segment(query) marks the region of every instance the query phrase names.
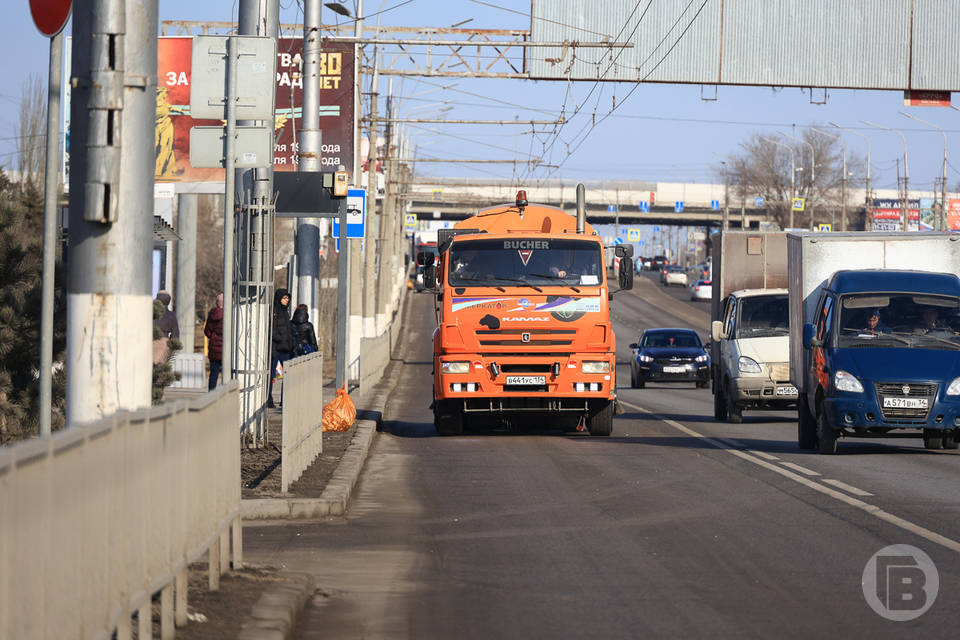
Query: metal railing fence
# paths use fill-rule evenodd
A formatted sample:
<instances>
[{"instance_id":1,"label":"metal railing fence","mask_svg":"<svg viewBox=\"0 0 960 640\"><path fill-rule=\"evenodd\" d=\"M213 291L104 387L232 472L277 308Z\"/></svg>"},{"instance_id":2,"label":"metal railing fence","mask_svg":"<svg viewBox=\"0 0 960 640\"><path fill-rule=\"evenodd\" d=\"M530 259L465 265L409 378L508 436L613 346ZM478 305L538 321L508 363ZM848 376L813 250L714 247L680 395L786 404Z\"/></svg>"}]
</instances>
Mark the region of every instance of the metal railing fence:
<instances>
[{"instance_id":1,"label":"metal railing fence","mask_svg":"<svg viewBox=\"0 0 960 640\"><path fill-rule=\"evenodd\" d=\"M321 417L323 406L323 352L316 352L284 362L283 390L281 469L281 490L285 493L322 451L322 432Z\"/></svg>"}]
</instances>

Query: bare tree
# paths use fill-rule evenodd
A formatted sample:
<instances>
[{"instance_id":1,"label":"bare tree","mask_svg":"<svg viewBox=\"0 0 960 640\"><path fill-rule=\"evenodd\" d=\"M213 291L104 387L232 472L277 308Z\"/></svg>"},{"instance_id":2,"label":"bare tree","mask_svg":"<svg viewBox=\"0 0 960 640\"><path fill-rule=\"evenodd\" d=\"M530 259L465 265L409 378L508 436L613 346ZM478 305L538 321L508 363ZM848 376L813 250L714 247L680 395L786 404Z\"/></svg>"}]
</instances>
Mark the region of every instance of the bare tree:
<instances>
[{"instance_id":1,"label":"bare tree","mask_svg":"<svg viewBox=\"0 0 960 640\"><path fill-rule=\"evenodd\" d=\"M19 129L16 138L17 167L21 174L21 183L31 183L36 186L42 183L42 179L44 164L46 120L47 107L46 92L40 76L33 74L24 81L21 90Z\"/></svg>"},{"instance_id":2,"label":"bare tree","mask_svg":"<svg viewBox=\"0 0 960 640\"><path fill-rule=\"evenodd\" d=\"M788 226L793 197L805 198L805 212L795 212L793 224L798 227L809 227L813 223L832 219L840 207L842 198L843 162L841 146L837 139L821 134L811 127L806 127L796 136L804 142L775 133L755 132L741 145L742 152L728 156L725 162L714 171L731 189L731 195L738 200L749 200L757 196L763 197L770 212L783 229ZM851 190L863 184L858 180L853 180L851 176L862 176L864 164L863 157L847 153L847 202L848 214L862 204L852 202Z\"/></svg>"}]
</instances>

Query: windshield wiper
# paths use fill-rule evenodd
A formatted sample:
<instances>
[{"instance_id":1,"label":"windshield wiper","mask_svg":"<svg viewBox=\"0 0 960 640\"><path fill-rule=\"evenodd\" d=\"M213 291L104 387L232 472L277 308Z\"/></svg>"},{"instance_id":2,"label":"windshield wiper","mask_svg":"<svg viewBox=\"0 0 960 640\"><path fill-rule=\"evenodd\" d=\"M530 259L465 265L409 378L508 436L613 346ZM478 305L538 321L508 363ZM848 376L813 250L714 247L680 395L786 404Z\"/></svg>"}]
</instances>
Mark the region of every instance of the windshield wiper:
<instances>
[{"instance_id":1,"label":"windshield wiper","mask_svg":"<svg viewBox=\"0 0 960 640\"><path fill-rule=\"evenodd\" d=\"M565 280L558 275L550 274L530 273L529 276L535 277L539 277L548 279L553 280ZM575 292L580 293L580 289L573 285L568 283L564 282L564 286L567 286L574 290Z\"/></svg>"},{"instance_id":2,"label":"windshield wiper","mask_svg":"<svg viewBox=\"0 0 960 640\"><path fill-rule=\"evenodd\" d=\"M960 349L960 345L952 340L931 335L925 334L920 337L931 339L936 341L940 343L946 344L954 348L955 350Z\"/></svg>"},{"instance_id":3,"label":"windshield wiper","mask_svg":"<svg viewBox=\"0 0 960 640\"><path fill-rule=\"evenodd\" d=\"M472 282L475 283L483 283L489 286L495 287L502 292L507 292L503 287L498 285L490 284L490 278L481 279L479 278L475 278L459 277L455 280L457 284L450 284L455 287L460 283Z\"/></svg>"},{"instance_id":4,"label":"windshield wiper","mask_svg":"<svg viewBox=\"0 0 960 640\"><path fill-rule=\"evenodd\" d=\"M522 279L517 278L502 277L498 276L492 279L500 281L516 282L522 285L531 287L537 291L542 293L543 290L539 287Z\"/></svg>"}]
</instances>

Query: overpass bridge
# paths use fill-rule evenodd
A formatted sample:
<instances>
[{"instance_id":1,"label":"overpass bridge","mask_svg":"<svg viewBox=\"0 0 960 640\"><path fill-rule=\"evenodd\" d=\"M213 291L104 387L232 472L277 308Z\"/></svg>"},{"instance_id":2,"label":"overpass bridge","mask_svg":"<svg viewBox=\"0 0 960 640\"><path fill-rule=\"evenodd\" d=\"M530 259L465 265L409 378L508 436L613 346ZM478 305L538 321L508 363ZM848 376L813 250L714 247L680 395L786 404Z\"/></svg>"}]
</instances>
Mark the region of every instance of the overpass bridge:
<instances>
[{"instance_id":1,"label":"overpass bridge","mask_svg":"<svg viewBox=\"0 0 960 640\"><path fill-rule=\"evenodd\" d=\"M687 226L721 226L723 221L724 185L693 183L673 183L638 181L585 182L588 220L598 223L655 224ZM576 205L576 183L558 180L544 181L531 185L521 184L508 180L476 180L457 178L427 178L415 180L405 197L408 213L415 214L420 219L459 220L473 215L478 209L495 204L514 201L517 190L525 188L529 201L555 206L574 214ZM752 197L747 203L729 202L729 226L737 228L758 228L773 220L765 207L756 207ZM677 203L683 203L679 212Z\"/></svg>"}]
</instances>

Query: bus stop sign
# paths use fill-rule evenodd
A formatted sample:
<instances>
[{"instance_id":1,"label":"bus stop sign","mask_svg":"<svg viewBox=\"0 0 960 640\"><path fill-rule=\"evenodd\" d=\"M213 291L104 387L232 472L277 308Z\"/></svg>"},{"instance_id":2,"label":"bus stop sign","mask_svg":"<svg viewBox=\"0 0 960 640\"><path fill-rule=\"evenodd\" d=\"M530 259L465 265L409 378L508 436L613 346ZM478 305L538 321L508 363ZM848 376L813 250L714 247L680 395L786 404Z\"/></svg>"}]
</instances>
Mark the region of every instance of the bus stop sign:
<instances>
[{"instance_id":1,"label":"bus stop sign","mask_svg":"<svg viewBox=\"0 0 960 640\"><path fill-rule=\"evenodd\" d=\"M70 16L72 0L30 0L30 9L33 20L39 31L46 36L51 37L57 35L65 26Z\"/></svg>"}]
</instances>

